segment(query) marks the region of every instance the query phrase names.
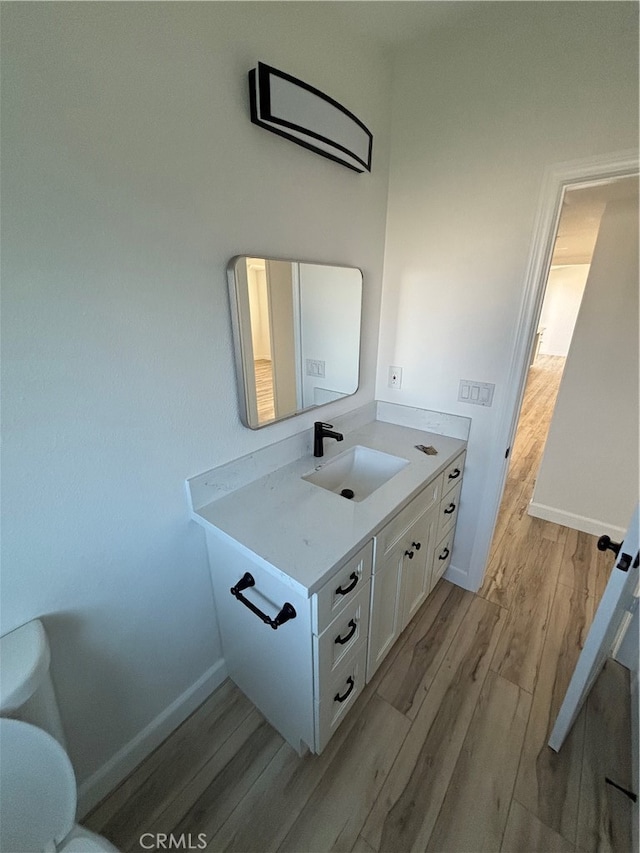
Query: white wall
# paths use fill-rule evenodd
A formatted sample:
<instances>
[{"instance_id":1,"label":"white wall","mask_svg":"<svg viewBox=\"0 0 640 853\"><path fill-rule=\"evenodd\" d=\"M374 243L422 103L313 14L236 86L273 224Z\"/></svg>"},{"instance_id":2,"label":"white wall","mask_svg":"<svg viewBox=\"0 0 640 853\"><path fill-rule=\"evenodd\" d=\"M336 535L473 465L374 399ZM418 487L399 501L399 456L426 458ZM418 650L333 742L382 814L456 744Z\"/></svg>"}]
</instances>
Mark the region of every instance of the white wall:
<instances>
[{"instance_id":1,"label":"white wall","mask_svg":"<svg viewBox=\"0 0 640 853\"><path fill-rule=\"evenodd\" d=\"M638 147L638 31L636 7L628 3L477 3L456 26L442 26L436 34L397 55L394 80L392 153L377 396L386 400L468 416L473 419L453 564L457 580L473 589L480 585L487 552L477 520L483 503L494 499L491 460L504 461L505 439L497 435L507 393L506 388L540 188L545 169L553 164ZM485 408L457 402L460 378L497 384L492 408ZM399 392L387 388L388 365L403 367L403 386Z\"/></svg>"},{"instance_id":2,"label":"white wall","mask_svg":"<svg viewBox=\"0 0 640 853\"><path fill-rule=\"evenodd\" d=\"M624 533L637 501L640 480L638 467L639 353L638 314L638 196L633 200L610 202L604 211L570 351L565 367L531 503L530 513L591 533Z\"/></svg>"},{"instance_id":3,"label":"white wall","mask_svg":"<svg viewBox=\"0 0 640 853\"><path fill-rule=\"evenodd\" d=\"M549 273L538 328L544 328L539 354L567 357L574 329L589 270L589 264L553 266Z\"/></svg>"},{"instance_id":4,"label":"white wall","mask_svg":"<svg viewBox=\"0 0 640 853\"><path fill-rule=\"evenodd\" d=\"M2 11L3 353L3 526L2 633L42 614L52 639L53 671L74 765L82 783L221 659L203 533L187 516L184 479L313 425L314 413L254 433L239 424L234 378L226 276L227 261L236 254L297 258L361 266L365 277L362 382L357 396L328 406L326 418L373 400L388 172L389 68L370 47L352 42L318 18L312 4L301 5L292 16L289 3L94 3L6 4ZM373 175L359 175L250 124L246 74L261 59L320 87L351 109L371 128L375 141Z\"/></svg>"}]
</instances>

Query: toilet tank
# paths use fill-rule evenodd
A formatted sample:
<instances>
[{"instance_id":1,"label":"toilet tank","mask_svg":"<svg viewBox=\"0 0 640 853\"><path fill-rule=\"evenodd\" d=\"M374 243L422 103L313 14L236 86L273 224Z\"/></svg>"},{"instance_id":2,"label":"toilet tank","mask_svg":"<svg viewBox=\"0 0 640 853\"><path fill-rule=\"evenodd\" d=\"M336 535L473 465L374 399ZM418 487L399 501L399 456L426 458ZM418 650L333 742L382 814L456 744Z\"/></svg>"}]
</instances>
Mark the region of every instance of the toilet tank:
<instances>
[{"instance_id":1,"label":"toilet tank","mask_svg":"<svg viewBox=\"0 0 640 853\"><path fill-rule=\"evenodd\" d=\"M66 749L66 742L49 669L50 663L50 650L47 635L40 620L34 620L0 637L0 716L9 717L30 723L48 732Z\"/></svg>"}]
</instances>

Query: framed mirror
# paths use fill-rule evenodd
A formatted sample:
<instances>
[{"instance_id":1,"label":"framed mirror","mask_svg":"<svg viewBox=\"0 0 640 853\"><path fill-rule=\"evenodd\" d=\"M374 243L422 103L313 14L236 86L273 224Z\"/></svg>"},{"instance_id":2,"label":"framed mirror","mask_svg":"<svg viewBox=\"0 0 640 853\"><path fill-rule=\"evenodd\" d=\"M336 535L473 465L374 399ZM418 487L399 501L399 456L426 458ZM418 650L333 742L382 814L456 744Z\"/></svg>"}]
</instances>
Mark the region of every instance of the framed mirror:
<instances>
[{"instance_id":1,"label":"framed mirror","mask_svg":"<svg viewBox=\"0 0 640 853\"><path fill-rule=\"evenodd\" d=\"M248 428L257 429L307 410L355 393L358 389L362 292L362 272L356 268L269 258L236 256L228 264L229 289L241 420Z\"/></svg>"}]
</instances>

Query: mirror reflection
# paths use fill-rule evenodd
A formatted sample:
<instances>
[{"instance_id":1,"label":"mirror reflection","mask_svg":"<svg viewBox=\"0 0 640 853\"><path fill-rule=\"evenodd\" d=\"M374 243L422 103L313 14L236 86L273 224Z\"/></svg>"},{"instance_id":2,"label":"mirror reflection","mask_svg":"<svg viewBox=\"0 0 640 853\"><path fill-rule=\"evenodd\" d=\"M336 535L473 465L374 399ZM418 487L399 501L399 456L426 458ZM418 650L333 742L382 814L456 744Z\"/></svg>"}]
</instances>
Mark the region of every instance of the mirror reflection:
<instances>
[{"instance_id":1,"label":"mirror reflection","mask_svg":"<svg viewBox=\"0 0 640 853\"><path fill-rule=\"evenodd\" d=\"M358 386L362 289L362 275L359 269L295 261L239 256L231 260L228 268L241 415L246 426L255 429L354 393Z\"/></svg>"}]
</instances>

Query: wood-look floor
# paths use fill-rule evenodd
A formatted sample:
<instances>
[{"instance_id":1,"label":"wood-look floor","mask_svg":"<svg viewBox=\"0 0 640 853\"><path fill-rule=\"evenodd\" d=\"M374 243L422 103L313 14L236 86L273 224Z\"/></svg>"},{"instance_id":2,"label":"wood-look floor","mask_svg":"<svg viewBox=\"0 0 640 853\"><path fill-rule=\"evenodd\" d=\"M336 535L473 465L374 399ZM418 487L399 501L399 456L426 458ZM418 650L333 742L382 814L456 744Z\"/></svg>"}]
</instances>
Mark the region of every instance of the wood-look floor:
<instances>
[{"instance_id":1,"label":"wood-look floor","mask_svg":"<svg viewBox=\"0 0 640 853\"><path fill-rule=\"evenodd\" d=\"M256 390L257 410L259 423L263 424L275 418L275 410L274 389L272 361L265 359L255 359L254 364Z\"/></svg>"},{"instance_id":2,"label":"wood-look floor","mask_svg":"<svg viewBox=\"0 0 640 853\"><path fill-rule=\"evenodd\" d=\"M486 581L477 596L442 580L404 633L322 755L299 758L232 683L226 682L84 822L125 851L139 851L141 833L184 833L195 847L206 835L207 850L316 852L321 851L451 851L455 853L482 851L630 851L630 800L604 777L627 789L631 787L628 672L610 660L559 755L545 745L612 562L595 549L594 537L529 517L526 512L556 392L562 360L541 357L532 368Z\"/></svg>"}]
</instances>

